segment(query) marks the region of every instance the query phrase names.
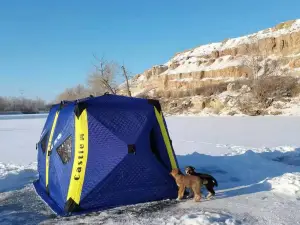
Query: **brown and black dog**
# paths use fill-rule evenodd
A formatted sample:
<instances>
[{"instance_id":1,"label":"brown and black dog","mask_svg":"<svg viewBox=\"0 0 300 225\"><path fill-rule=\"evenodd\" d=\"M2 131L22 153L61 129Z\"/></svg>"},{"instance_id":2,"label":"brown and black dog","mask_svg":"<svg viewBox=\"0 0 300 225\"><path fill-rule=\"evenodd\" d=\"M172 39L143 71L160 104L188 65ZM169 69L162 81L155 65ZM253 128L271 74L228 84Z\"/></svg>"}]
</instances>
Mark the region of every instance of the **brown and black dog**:
<instances>
[{"instance_id":1,"label":"brown and black dog","mask_svg":"<svg viewBox=\"0 0 300 225\"><path fill-rule=\"evenodd\" d=\"M202 185L202 181L200 177L191 175L186 176L181 173L179 169L172 169L171 173L170 173L174 178L178 187L179 187L177 200L181 200L183 198L185 190L185 188L189 188L193 191L194 195L194 199L196 202L200 201L201 197L201 193L200 190Z\"/></svg>"},{"instance_id":2,"label":"brown and black dog","mask_svg":"<svg viewBox=\"0 0 300 225\"><path fill-rule=\"evenodd\" d=\"M208 174L200 173L195 172L195 168L191 166L187 166L186 168L185 166L185 173L188 174L186 175L197 176L203 180L203 184L206 188L209 193L207 197L208 199L215 195L214 186L218 186L217 180L212 176Z\"/></svg>"}]
</instances>

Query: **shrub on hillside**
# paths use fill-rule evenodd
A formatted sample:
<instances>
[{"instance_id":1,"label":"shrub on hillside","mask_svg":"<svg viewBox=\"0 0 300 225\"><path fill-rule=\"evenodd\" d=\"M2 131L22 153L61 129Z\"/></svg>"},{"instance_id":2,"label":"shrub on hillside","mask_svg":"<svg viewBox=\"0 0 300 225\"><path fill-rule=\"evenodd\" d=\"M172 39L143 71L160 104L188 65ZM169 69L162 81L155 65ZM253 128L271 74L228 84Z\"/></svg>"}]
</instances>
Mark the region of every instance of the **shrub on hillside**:
<instances>
[{"instance_id":1,"label":"shrub on hillside","mask_svg":"<svg viewBox=\"0 0 300 225\"><path fill-rule=\"evenodd\" d=\"M207 85L193 89L194 95L199 95L206 96L206 97L219 94L227 90L227 83L221 83L217 84Z\"/></svg>"},{"instance_id":2,"label":"shrub on hillside","mask_svg":"<svg viewBox=\"0 0 300 225\"><path fill-rule=\"evenodd\" d=\"M258 102L263 103L265 107L269 107L270 100L278 100L282 98L289 97L293 97L299 94L300 92L300 86L298 82L298 79L294 77L288 77L271 76L267 77L263 77L258 79L255 79L253 82L252 90L254 98L257 99Z\"/></svg>"}]
</instances>

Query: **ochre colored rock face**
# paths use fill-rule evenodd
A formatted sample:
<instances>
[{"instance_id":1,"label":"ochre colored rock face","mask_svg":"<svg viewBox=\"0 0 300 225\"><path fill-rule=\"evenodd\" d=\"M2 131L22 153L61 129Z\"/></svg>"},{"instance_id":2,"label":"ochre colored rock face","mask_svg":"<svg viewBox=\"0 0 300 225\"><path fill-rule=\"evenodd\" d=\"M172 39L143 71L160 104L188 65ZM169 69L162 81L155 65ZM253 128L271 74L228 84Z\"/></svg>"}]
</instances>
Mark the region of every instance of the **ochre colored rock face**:
<instances>
[{"instance_id":1,"label":"ochre colored rock face","mask_svg":"<svg viewBox=\"0 0 300 225\"><path fill-rule=\"evenodd\" d=\"M289 64L290 68L294 69L295 68L300 68L300 57L299 59L295 59L290 62Z\"/></svg>"},{"instance_id":2,"label":"ochre colored rock face","mask_svg":"<svg viewBox=\"0 0 300 225\"><path fill-rule=\"evenodd\" d=\"M231 39L227 39L222 42L202 46L176 54L170 61L163 65L155 66L139 75L139 78L132 81L132 91L133 95L144 90L156 89L158 91L174 91L185 90L218 83L226 81L229 79L246 78L250 78L258 74L263 75L271 70L276 65L277 70L281 68L286 72L298 72L294 69L300 68L300 20L293 20L279 24L272 28L264 30L254 34L239 38Z\"/></svg>"}]
</instances>

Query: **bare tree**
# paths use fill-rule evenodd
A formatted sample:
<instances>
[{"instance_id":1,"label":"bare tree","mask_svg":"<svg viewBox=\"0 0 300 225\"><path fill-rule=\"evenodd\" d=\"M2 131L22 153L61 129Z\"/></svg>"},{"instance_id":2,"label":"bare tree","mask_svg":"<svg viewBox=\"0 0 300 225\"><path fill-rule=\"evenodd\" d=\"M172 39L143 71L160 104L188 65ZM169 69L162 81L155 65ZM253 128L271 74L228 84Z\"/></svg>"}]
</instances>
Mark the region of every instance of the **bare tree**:
<instances>
[{"instance_id":1,"label":"bare tree","mask_svg":"<svg viewBox=\"0 0 300 225\"><path fill-rule=\"evenodd\" d=\"M128 96L132 97L130 96L133 96L131 94L129 82L129 77L125 67L124 64L121 66L123 73L123 75L125 79L126 83L126 87Z\"/></svg>"},{"instance_id":2,"label":"bare tree","mask_svg":"<svg viewBox=\"0 0 300 225\"><path fill-rule=\"evenodd\" d=\"M113 61L108 61L104 59L104 57L100 58L100 59L94 54L93 56L96 61L97 62L93 64L95 69L93 73L88 76L88 85L90 88L94 96L101 95L106 92L109 92L113 94L117 94L119 88L116 82L116 80L121 81L123 76L125 83L126 91L128 96L132 96L132 94L130 88L130 81L131 77L124 64L121 66L117 63Z\"/></svg>"},{"instance_id":3,"label":"bare tree","mask_svg":"<svg viewBox=\"0 0 300 225\"><path fill-rule=\"evenodd\" d=\"M254 55L249 57L244 60L244 65L245 65L251 70L253 79L256 80L260 78L260 77L273 76L278 76L283 74L284 72L285 71L281 69L279 64L277 60L269 58L265 57L267 56L259 55Z\"/></svg>"},{"instance_id":4,"label":"bare tree","mask_svg":"<svg viewBox=\"0 0 300 225\"><path fill-rule=\"evenodd\" d=\"M97 62L94 66L95 70L93 73L88 76L88 85L91 89L93 94L96 95L102 94L105 92L109 92L113 94L116 94L117 92L115 80L117 76L119 68L118 64L112 61L111 62L107 62L103 56L100 60L97 56L94 55L94 57L97 61Z\"/></svg>"},{"instance_id":5,"label":"bare tree","mask_svg":"<svg viewBox=\"0 0 300 225\"><path fill-rule=\"evenodd\" d=\"M45 110L47 102L46 104L46 101L38 97L36 97L35 101L34 99L34 104L35 104L37 109L40 110Z\"/></svg>"},{"instance_id":6,"label":"bare tree","mask_svg":"<svg viewBox=\"0 0 300 225\"><path fill-rule=\"evenodd\" d=\"M83 98L87 96L88 94L89 96L88 90L82 85L80 84L76 86L73 90L74 94L77 98L77 99L79 98Z\"/></svg>"},{"instance_id":7,"label":"bare tree","mask_svg":"<svg viewBox=\"0 0 300 225\"><path fill-rule=\"evenodd\" d=\"M37 112L41 110L46 110L46 102L39 98L35 99L35 100L22 97L16 98L18 97L0 97L0 112L11 112L15 111L22 112Z\"/></svg>"},{"instance_id":8,"label":"bare tree","mask_svg":"<svg viewBox=\"0 0 300 225\"><path fill-rule=\"evenodd\" d=\"M82 85L79 85L73 88L67 88L62 94L58 95L55 102L58 102L62 100L74 100L80 98L85 97L89 95L98 96L108 92L112 94L117 94L118 90L118 86L115 80L122 80L121 76L123 76L125 79L126 88L128 96L132 96L130 89L130 80L131 78L125 66L121 66L117 63L113 61L106 61L103 56L100 60L95 54L93 56L97 63L93 63L94 67L94 71L90 74L89 74L87 78L87 82L88 88L86 88Z\"/></svg>"},{"instance_id":9,"label":"bare tree","mask_svg":"<svg viewBox=\"0 0 300 225\"><path fill-rule=\"evenodd\" d=\"M72 88L67 88L64 92L57 96L56 101L57 102L59 102L63 100L71 101L82 98L86 97L91 93L82 85L80 84Z\"/></svg>"},{"instance_id":10,"label":"bare tree","mask_svg":"<svg viewBox=\"0 0 300 225\"><path fill-rule=\"evenodd\" d=\"M7 106L7 102L5 98L1 97L0 98L0 111L4 111Z\"/></svg>"}]
</instances>

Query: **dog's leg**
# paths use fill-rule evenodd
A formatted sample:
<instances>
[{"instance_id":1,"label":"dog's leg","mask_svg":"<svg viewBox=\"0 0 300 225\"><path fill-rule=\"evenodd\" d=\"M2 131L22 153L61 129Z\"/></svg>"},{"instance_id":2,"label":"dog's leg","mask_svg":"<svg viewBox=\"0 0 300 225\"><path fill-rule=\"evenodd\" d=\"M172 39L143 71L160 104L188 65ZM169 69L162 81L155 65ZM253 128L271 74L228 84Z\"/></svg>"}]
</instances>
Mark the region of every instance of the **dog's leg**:
<instances>
[{"instance_id":1,"label":"dog's leg","mask_svg":"<svg viewBox=\"0 0 300 225\"><path fill-rule=\"evenodd\" d=\"M185 187L184 185L180 185L178 191L178 198L175 200L181 200L183 198Z\"/></svg>"},{"instance_id":2,"label":"dog's leg","mask_svg":"<svg viewBox=\"0 0 300 225\"><path fill-rule=\"evenodd\" d=\"M209 199L213 196L215 196L215 192L213 188L214 184L211 182L209 182L206 186L207 189L209 193L206 198Z\"/></svg>"},{"instance_id":3,"label":"dog's leg","mask_svg":"<svg viewBox=\"0 0 300 225\"><path fill-rule=\"evenodd\" d=\"M201 199L201 193L200 188L201 190L201 186L200 182L196 184L192 187L194 194L194 201L199 202Z\"/></svg>"},{"instance_id":4,"label":"dog's leg","mask_svg":"<svg viewBox=\"0 0 300 225\"><path fill-rule=\"evenodd\" d=\"M180 198L181 200L183 198L185 189L185 188L184 184L181 189Z\"/></svg>"},{"instance_id":5,"label":"dog's leg","mask_svg":"<svg viewBox=\"0 0 300 225\"><path fill-rule=\"evenodd\" d=\"M193 188L189 188L189 193L188 198L193 198L194 197L194 193Z\"/></svg>"},{"instance_id":6,"label":"dog's leg","mask_svg":"<svg viewBox=\"0 0 300 225\"><path fill-rule=\"evenodd\" d=\"M210 191L206 198L209 200L211 199L212 195L212 193Z\"/></svg>"}]
</instances>

